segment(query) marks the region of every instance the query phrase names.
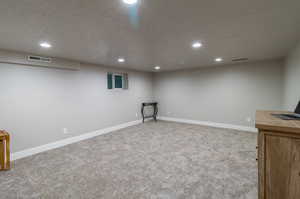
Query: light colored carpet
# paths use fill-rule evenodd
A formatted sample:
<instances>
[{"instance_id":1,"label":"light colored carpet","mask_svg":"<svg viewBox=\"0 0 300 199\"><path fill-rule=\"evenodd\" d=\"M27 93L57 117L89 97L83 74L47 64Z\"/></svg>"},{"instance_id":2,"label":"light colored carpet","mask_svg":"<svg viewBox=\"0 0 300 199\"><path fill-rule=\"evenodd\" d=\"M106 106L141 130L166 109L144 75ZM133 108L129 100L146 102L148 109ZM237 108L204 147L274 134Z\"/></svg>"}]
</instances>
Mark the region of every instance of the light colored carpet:
<instances>
[{"instance_id":1,"label":"light colored carpet","mask_svg":"<svg viewBox=\"0 0 300 199\"><path fill-rule=\"evenodd\" d=\"M257 199L256 134L201 126L166 122L149 122L131 127L105 135L26 158L15 162L15 167L9 172L0 172L0 198L10 199L23 198L41 198L58 199L62 198L79 199L191 199Z\"/></svg>"}]
</instances>

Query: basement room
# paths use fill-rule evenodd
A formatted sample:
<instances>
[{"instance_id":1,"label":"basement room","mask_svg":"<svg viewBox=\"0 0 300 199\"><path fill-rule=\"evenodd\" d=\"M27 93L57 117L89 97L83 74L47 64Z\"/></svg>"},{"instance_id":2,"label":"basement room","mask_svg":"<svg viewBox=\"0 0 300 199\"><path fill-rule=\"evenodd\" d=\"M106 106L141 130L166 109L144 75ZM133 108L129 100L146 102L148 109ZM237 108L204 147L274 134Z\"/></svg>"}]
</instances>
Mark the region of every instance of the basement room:
<instances>
[{"instance_id":1,"label":"basement room","mask_svg":"<svg viewBox=\"0 0 300 199\"><path fill-rule=\"evenodd\" d=\"M0 0L0 199L300 199L300 1L294 0L123 0L73 0L67 1L51 0Z\"/></svg>"}]
</instances>

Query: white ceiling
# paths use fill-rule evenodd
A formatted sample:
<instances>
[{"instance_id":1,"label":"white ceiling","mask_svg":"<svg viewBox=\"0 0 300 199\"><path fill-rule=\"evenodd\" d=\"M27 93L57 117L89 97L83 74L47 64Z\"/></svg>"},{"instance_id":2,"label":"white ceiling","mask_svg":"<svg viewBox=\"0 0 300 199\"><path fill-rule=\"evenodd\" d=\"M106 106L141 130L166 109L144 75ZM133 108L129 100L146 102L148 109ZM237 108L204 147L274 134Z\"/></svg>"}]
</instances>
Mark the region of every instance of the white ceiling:
<instances>
[{"instance_id":1,"label":"white ceiling","mask_svg":"<svg viewBox=\"0 0 300 199\"><path fill-rule=\"evenodd\" d=\"M137 7L128 7L120 0L31 0L0 0L0 48L72 59L84 62L129 68L140 70L153 71L154 65L160 65L163 70L168 70L215 65L214 57L224 57L223 65L230 63L232 58L246 57L252 60L259 60L283 57L291 50L300 37L300 0L139 0ZM191 49L191 43L195 40L199 40L204 44L203 48L197 50ZM50 49L43 49L38 45L40 41L48 41L54 46ZM117 57L124 57L127 61L122 64L117 62ZM136 21L130 19L130 15L137 13Z\"/></svg>"}]
</instances>

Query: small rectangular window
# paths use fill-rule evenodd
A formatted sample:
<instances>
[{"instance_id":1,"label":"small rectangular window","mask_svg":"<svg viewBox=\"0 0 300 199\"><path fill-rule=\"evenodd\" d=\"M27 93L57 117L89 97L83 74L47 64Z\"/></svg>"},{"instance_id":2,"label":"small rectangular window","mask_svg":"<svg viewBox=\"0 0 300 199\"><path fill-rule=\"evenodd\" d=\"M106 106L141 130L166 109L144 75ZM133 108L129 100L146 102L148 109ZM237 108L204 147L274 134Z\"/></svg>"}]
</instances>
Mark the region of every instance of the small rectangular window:
<instances>
[{"instance_id":1,"label":"small rectangular window","mask_svg":"<svg viewBox=\"0 0 300 199\"><path fill-rule=\"evenodd\" d=\"M115 73L109 73L111 72L107 73L107 88L110 89L128 89L128 74L124 73L125 74Z\"/></svg>"},{"instance_id":2,"label":"small rectangular window","mask_svg":"<svg viewBox=\"0 0 300 199\"><path fill-rule=\"evenodd\" d=\"M123 88L123 76L119 75L115 75L114 77L115 81L115 88Z\"/></svg>"},{"instance_id":3,"label":"small rectangular window","mask_svg":"<svg viewBox=\"0 0 300 199\"><path fill-rule=\"evenodd\" d=\"M113 74L112 73L108 73L107 76L107 88L109 89L113 89Z\"/></svg>"}]
</instances>

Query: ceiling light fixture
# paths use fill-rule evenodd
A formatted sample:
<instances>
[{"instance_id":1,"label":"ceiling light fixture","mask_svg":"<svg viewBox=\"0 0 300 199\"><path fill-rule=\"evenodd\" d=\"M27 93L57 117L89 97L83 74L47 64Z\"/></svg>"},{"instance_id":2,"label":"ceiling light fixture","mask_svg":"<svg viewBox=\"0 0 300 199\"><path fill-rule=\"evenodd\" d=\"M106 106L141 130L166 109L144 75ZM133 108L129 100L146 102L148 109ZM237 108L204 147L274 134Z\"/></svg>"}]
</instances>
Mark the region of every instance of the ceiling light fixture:
<instances>
[{"instance_id":1,"label":"ceiling light fixture","mask_svg":"<svg viewBox=\"0 0 300 199\"><path fill-rule=\"evenodd\" d=\"M125 61L125 59L123 58L118 58L118 62L120 63L124 63Z\"/></svg>"},{"instance_id":2,"label":"ceiling light fixture","mask_svg":"<svg viewBox=\"0 0 300 199\"><path fill-rule=\"evenodd\" d=\"M192 47L196 49L202 47L202 43L198 41L197 41L193 43L192 46Z\"/></svg>"},{"instance_id":3,"label":"ceiling light fixture","mask_svg":"<svg viewBox=\"0 0 300 199\"><path fill-rule=\"evenodd\" d=\"M222 62L223 60L223 58L219 57L217 58L215 58L215 62Z\"/></svg>"},{"instance_id":4,"label":"ceiling light fixture","mask_svg":"<svg viewBox=\"0 0 300 199\"><path fill-rule=\"evenodd\" d=\"M41 47L46 48L51 48L52 46L50 43L46 42L41 42L40 45Z\"/></svg>"},{"instance_id":5,"label":"ceiling light fixture","mask_svg":"<svg viewBox=\"0 0 300 199\"><path fill-rule=\"evenodd\" d=\"M137 3L139 1L137 0L124 0L122 1L126 4L132 5Z\"/></svg>"},{"instance_id":6,"label":"ceiling light fixture","mask_svg":"<svg viewBox=\"0 0 300 199\"><path fill-rule=\"evenodd\" d=\"M155 66L154 69L156 70L160 70L160 66Z\"/></svg>"}]
</instances>

